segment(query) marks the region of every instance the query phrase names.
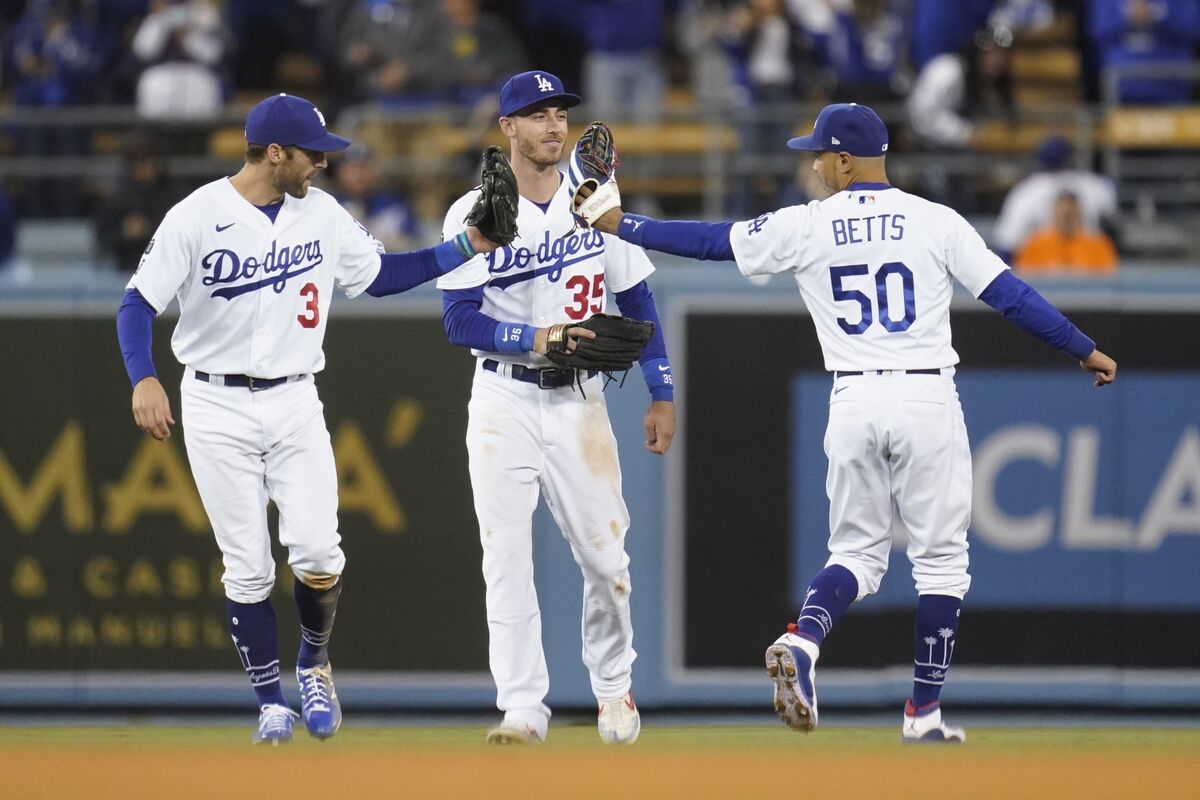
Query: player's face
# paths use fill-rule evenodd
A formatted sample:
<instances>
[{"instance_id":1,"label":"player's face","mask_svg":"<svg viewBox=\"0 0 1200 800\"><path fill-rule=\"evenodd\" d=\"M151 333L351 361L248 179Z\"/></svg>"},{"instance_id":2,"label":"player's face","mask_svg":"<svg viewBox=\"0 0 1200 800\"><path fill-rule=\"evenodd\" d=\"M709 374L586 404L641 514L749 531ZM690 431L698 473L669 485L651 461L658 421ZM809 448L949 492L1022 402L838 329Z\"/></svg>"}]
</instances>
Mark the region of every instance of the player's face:
<instances>
[{"instance_id":1,"label":"player's face","mask_svg":"<svg viewBox=\"0 0 1200 800\"><path fill-rule=\"evenodd\" d=\"M838 184L838 154L828 151L817 153L813 162L813 168L826 192L831 195L841 190Z\"/></svg>"},{"instance_id":2,"label":"player's face","mask_svg":"<svg viewBox=\"0 0 1200 800\"><path fill-rule=\"evenodd\" d=\"M528 115L511 117L514 131L512 137L516 143L518 153L533 164L543 168L556 166L562 158L568 128L566 108L545 107L536 109Z\"/></svg>"},{"instance_id":3,"label":"player's face","mask_svg":"<svg viewBox=\"0 0 1200 800\"><path fill-rule=\"evenodd\" d=\"M273 177L273 185L276 190L298 198L305 198L313 177L328 166L325 153L292 146L282 148L285 159L277 165Z\"/></svg>"}]
</instances>

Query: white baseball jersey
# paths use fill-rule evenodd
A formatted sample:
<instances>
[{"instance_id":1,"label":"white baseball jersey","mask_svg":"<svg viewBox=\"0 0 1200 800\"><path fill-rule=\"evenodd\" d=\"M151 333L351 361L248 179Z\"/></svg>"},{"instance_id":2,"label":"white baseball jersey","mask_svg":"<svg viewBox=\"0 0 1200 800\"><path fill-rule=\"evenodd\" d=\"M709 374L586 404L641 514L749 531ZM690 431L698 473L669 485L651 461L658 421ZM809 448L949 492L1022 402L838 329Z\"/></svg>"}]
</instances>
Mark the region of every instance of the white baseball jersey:
<instances>
[{"instance_id":1,"label":"white baseball jersey","mask_svg":"<svg viewBox=\"0 0 1200 800\"><path fill-rule=\"evenodd\" d=\"M525 197L519 197L517 237L511 245L476 257L439 279L437 285L440 289L462 289L484 286L481 313L503 322L529 323L539 328L566 321L578 322L607 309L607 289L615 293L634 287L655 270L643 249L593 229L578 229L570 212L570 196L567 181L563 179L546 212ZM442 237L447 241L465 229L464 220L481 190L474 189L452 204L445 218ZM533 353L488 353L487 357L540 368L551 364L544 356ZM486 355L479 350L471 351L477 356Z\"/></svg>"},{"instance_id":2,"label":"white baseball jersey","mask_svg":"<svg viewBox=\"0 0 1200 800\"><path fill-rule=\"evenodd\" d=\"M240 374L268 378L317 372L324 367L323 341L334 283L352 298L364 291L379 274L382 246L327 193L311 187L303 200L287 194L274 222L237 192L227 177L205 184L172 208L163 219L127 288L136 288L160 314L178 294L181 314L172 338L173 351L181 363L212 374Z\"/></svg>"},{"instance_id":3,"label":"white baseball jersey","mask_svg":"<svg viewBox=\"0 0 1200 800\"><path fill-rule=\"evenodd\" d=\"M953 366L960 360L951 345L949 307L953 290L952 276L976 297L1008 266L989 250L971 225L952 209L896 189L879 186L839 192L827 199L784 209L732 226L729 239L740 271L749 276L793 271L801 293L813 318L828 370L928 369Z\"/></svg>"}]
</instances>

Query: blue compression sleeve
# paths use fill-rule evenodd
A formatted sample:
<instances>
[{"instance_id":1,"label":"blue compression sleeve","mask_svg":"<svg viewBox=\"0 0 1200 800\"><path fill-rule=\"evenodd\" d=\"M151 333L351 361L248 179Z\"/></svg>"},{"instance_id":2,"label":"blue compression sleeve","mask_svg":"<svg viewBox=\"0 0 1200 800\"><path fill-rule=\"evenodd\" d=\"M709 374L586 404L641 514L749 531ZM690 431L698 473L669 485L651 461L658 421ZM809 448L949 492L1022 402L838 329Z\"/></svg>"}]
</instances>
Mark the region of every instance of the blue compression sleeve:
<instances>
[{"instance_id":1,"label":"blue compression sleeve","mask_svg":"<svg viewBox=\"0 0 1200 800\"><path fill-rule=\"evenodd\" d=\"M615 295L618 307L623 315L635 319L654 322L654 333L642 352L639 361L647 387L653 400L673 401L673 379L665 345L665 339L652 294L646 282L642 281L633 287Z\"/></svg>"},{"instance_id":2,"label":"blue compression sleeve","mask_svg":"<svg viewBox=\"0 0 1200 800\"><path fill-rule=\"evenodd\" d=\"M127 373L132 386L136 386L143 378L157 376L151 353L153 322L157 312L137 289L129 289L124 296L117 315L117 326L118 338Z\"/></svg>"},{"instance_id":3,"label":"blue compression sleeve","mask_svg":"<svg viewBox=\"0 0 1200 800\"><path fill-rule=\"evenodd\" d=\"M712 223L689 221L663 221L627 213L622 217L618 230L618 237L637 246L658 251L701 260L735 260L729 236L733 222Z\"/></svg>"},{"instance_id":4,"label":"blue compression sleeve","mask_svg":"<svg viewBox=\"0 0 1200 800\"><path fill-rule=\"evenodd\" d=\"M444 326L449 340L452 344L484 351L505 352L527 352L533 350L537 327L532 324L499 322L481 312L483 286L458 290L443 290Z\"/></svg>"},{"instance_id":5,"label":"blue compression sleeve","mask_svg":"<svg viewBox=\"0 0 1200 800\"><path fill-rule=\"evenodd\" d=\"M448 272L465 263L466 258L454 241L448 241L434 247L408 252L381 254L381 267L378 275L366 291L375 298L403 292Z\"/></svg>"},{"instance_id":6,"label":"blue compression sleeve","mask_svg":"<svg viewBox=\"0 0 1200 800\"><path fill-rule=\"evenodd\" d=\"M1084 360L1095 348L1095 342L1085 335L1058 310L1031 287L1008 270L1004 270L980 295L979 299L1002 313L1005 319L1057 349L1062 350L1078 360Z\"/></svg>"}]
</instances>

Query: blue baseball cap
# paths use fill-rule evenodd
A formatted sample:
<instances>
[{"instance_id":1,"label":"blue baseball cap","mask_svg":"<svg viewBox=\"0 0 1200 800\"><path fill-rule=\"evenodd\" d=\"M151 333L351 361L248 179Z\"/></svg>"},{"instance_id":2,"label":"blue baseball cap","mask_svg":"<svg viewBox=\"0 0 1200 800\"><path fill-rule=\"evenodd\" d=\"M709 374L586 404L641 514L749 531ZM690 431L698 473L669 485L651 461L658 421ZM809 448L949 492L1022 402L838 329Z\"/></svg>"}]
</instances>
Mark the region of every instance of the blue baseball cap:
<instances>
[{"instance_id":1,"label":"blue baseball cap","mask_svg":"<svg viewBox=\"0 0 1200 800\"><path fill-rule=\"evenodd\" d=\"M504 84L500 91L500 105L499 112L501 116L511 116L528 107L548 105L569 108L580 104L583 100L580 96L565 92L562 82L557 76L545 71L528 71L513 76Z\"/></svg>"},{"instance_id":2,"label":"blue baseball cap","mask_svg":"<svg viewBox=\"0 0 1200 800\"><path fill-rule=\"evenodd\" d=\"M886 126L876 112L867 106L854 103L830 104L821 110L816 120L812 134L791 139L787 143L788 147L795 150L818 152L846 152L852 155L864 157L882 156L886 154L888 145L888 134Z\"/></svg>"},{"instance_id":3,"label":"blue baseball cap","mask_svg":"<svg viewBox=\"0 0 1200 800\"><path fill-rule=\"evenodd\" d=\"M246 119L245 134L247 141L252 144L262 145L277 144L285 146L292 145L319 152L331 152L343 150L351 144L349 140L327 131L324 116L314 104L301 97L281 93L262 100L250 110Z\"/></svg>"}]
</instances>

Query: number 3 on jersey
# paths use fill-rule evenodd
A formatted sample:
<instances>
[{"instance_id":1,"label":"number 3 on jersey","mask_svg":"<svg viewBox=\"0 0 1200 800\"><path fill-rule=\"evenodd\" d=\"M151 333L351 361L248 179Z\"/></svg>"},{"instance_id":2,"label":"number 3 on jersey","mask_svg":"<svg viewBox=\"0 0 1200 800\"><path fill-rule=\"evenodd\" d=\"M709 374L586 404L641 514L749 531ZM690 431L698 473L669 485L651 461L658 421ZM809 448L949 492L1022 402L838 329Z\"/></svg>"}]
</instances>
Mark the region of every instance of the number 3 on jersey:
<instances>
[{"instance_id":1,"label":"number 3 on jersey","mask_svg":"<svg viewBox=\"0 0 1200 800\"><path fill-rule=\"evenodd\" d=\"M879 323L887 332L901 332L907 330L916 319L915 295L913 274L907 266L900 262L886 262L875 274L875 298L878 308ZM843 280L850 277L869 275L869 266L864 264L830 267L833 297L835 301L848 301L857 303L861 310L859 320L853 323L843 316L838 318L837 323L847 334L856 335L864 333L876 318L871 298L861 290L843 288ZM904 316L900 319L893 319L889 309L888 277L892 275L899 275L903 293Z\"/></svg>"},{"instance_id":2,"label":"number 3 on jersey","mask_svg":"<svg viewBox=\"0 0 1200 800\"><path fill-rule=\"evenodd\" d=\"M317 326L320 318L318 289L316 285L310 282L304 285L300 291L300 296L308 299L304 306L304 313L297 315L297 320L302 327L311 329Z\"/></svg>"},{"instance_id":3,"label":"number 3 on jersey","mask_svg":"<svg viewBox=\"0 0 1200 800\"><path fill-rule=\"evenodd\" d=\"M564 311L569 318L576 321L582 320L587 316L590 308L591 314L601 313L603 309L604 273L600 273L589 279L587 276L577 275L566 281L565 287L572 292L572 304L565 307Z\"/></svg>"}]
</instances>

